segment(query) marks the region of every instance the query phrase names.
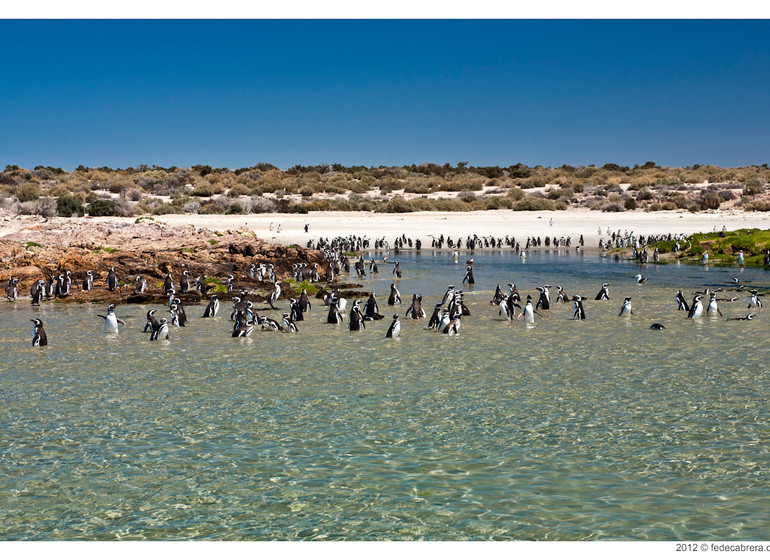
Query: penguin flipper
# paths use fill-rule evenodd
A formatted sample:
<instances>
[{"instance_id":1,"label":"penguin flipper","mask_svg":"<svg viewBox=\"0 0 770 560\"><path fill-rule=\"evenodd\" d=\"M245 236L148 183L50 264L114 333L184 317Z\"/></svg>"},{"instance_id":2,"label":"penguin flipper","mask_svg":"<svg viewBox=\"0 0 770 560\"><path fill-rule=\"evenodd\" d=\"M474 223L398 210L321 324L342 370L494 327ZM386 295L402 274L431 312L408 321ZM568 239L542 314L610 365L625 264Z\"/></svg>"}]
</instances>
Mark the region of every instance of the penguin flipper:
<instances>
[{"instance_id":1,"label":"penguin flipper","mask_svg":"<svg viewBox=\"0 0 770 560\"><path fill-rule=\"evenodd\" d=\"M123 320L119 319L117 319L118 324L124 325L125 327L126 323Z\"/></svg>"}]
</instances>

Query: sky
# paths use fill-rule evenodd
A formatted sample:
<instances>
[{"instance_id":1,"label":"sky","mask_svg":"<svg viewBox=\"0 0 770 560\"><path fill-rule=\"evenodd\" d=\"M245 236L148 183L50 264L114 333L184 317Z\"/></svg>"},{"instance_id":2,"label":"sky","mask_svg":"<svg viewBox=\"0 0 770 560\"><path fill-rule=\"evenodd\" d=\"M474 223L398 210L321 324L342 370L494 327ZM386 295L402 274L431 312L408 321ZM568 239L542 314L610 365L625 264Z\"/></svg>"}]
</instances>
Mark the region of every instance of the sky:
<instances>
[{"instance_id":1,"label":"sky","mask_svg":"<svg viewBox=\"0 0 770 560\"><path fill-rule=\"evenodd\" d=\"M28 169L40 165L73 169L79 165L123 168L140 164L186 167L197 164L236 168L269 162L285 170L295 164L392 165L469 162L471 166L642 164L647 161L672 166L707 164L729 167L770 162L770 20L250 20L0 20L0 168L12 163Z\"/></svg>"}]
</instances>

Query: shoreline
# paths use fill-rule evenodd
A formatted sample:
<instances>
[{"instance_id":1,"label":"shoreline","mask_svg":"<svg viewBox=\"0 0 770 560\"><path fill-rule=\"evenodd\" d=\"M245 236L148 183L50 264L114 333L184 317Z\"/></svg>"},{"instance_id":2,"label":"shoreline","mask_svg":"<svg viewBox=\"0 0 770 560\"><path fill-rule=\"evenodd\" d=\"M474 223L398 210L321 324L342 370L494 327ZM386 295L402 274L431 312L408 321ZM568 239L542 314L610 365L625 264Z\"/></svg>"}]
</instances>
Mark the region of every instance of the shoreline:
<instances>
[{"instance_id":1,"label":"shoreline","mask_svg":"<svg viewBox=\"0 0 770 560\"><path fill-rule=\"evenodd\" d=\"M405 235L413 239L421 238L424 248L430 248L430 235L440 235L465 238L469 235L504 237L508 235L514 237L523 244L528 236L571 237L571 245L575 247L582 234L586 248L597 248L600 239L608 239L607 228L614 232L634 231L634 235L707 233L725 228L731 230L746 228L770 229L770 213L733 211L700 213L680 211L606 213L588 210L547 211L539 212L516 212L508 210L488 210L469 212L419 212L399 214L361 212L311 212L307 214L269 214L223 215L173 214L154 216L154 222L175 226L191 225L216 231L249 230L268 243L305 246L309 239L344 237L352 235L364 236L372 240L384 238L391 243L398 236ZM137 218L101 218L69 218L77 221L112 223L134 223ZM5 233L5 221L0 228L0 237ZM305 224L309 224L309 232L304 231ZM597 233L600 226L603 234ZM50 220L69 220L63 218Z\"/></svg>"}]
</instances>

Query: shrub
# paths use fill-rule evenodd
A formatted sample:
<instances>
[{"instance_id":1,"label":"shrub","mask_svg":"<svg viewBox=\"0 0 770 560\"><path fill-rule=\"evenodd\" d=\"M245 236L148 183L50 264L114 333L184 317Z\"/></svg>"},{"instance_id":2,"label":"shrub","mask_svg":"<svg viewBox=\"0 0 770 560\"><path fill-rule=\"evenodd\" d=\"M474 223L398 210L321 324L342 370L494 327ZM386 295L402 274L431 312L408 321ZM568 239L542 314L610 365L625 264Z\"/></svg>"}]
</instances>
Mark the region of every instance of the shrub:
<instances>
[{"instance_id":1,"label":"shrub","mask_svg":"<svg viewBox=\"0 0 770 560\"><path fill-rule=\"evenodd\" d=\"M297 203L290 203L287 210L290 213L307 214L309 211L306 205Z\"/></svg>"},{"instance_id":2,"label":"shrub","mask_svg":"<svg viewBox=\"0 0 770 560\"><path fill-rule=\"evenodd\" d=\"M575 195L571 188L556 188L558 189L553 189L547 193L547 197L552 200L557 200L562 197L567 198L571 198Z\"/></svg>"},{"instance_id":3,"label":"shrub","mask_svg":"<svg viewBox=\"0 0 770 560\"><path fill-rule=\"evenodd\" d=\"M43 217L54 217L57 213L57 202L55 198L49 197L40 197L35 204L35 214L39 215Z\"/></svg>"},{"instance_id":4,"label":"shrub","mask_svg":"<svg viewBox=\"0 0 770 560\"><path fill-rule=\"evenodd\" d=\"M306 198L311 197L314 193L315 192L312 186L303 186L303 187L299 189L299 193L302 197Z\"/></svg>"},{"instance_id":5,"label":"shrub","mask_svg":"<svg viewBox=\"0 0 770 560\"><path fill-rule=\"evenodd\" d=\"M713 191L706 191L702 196L700 202L700 209L706 210L707 209L718 209L720 205L720 199L717 193Z\"/></svg>"},{"instance_id":6,"label":"shrub","mask_svg":"<svg viewBox=\"0 0 770 560\"><path fill-rule=\"evenodd\" d=\"M641 187L638 191L637 196L638 200L652 200L654 197L654 193L647 188L645 187Z\"/></svg>"},{"instance_id":7,"label":"shrub","mask_svg":"<svg viewBox=\"0 0 770 560\"><path fill-rule=\"evenodd\" d=\"M119 215L117 203L113 200L109 199L97 199L90 202L87 208L87 211L90 216L115 216Z\"/></svg>"},{"instance_id":8,"label":"shrub","mask_svg":"<svg viewBox=\"0 0 770 560\"><path fill-rule=\"evenodd\" d=\"M743 192L744 196L751 196L759 194L762 190L762 183L758 177L752 177L746 181Z\"/></svg>"},{"instance_id":9,"label":"shrub","mask_svg":"<svg viewBox=\"0 0 770 560\"><path fill-rule=\"evenodd\" d=\"M604 212L623 212L624 208L621 204L617 203L607 203L600 208Z\"/></svg>"},{"instance_id":10,"label":"shrub","mask_svg":"<svg viewBox=\"0 0 770 560\"><path fill-rule=\"evenodd\" d=\"M625 200L624 205L625 209L628 210L634 210L637 208L637 204L634 198L630 197Z\"/></svg>"},{"instance_id":11,"label":"shrub","mask_svg":"<svg viewBox=\"0 0 770 560\"><path fill-rule=\"evenodd\" d=\"M194 201L185 204L183 207L185 213L198 213L199 210L201 206L200 202Z\"/></svg>"},{"instance_id":12,"label":"shrub","mask_svg":"<svg viewBox=\"0 0 770 560\"><path fill-rule=\"evenodd\" d=\"M206 202L199 207L198 214L224 214L226 210L220 205L214 202Z\"/></svg>"},{"instance_id":13,"label":"shrub","mask_svg":"<svg viewBox=\"0 0 770 560\"><path fill-rule=\"evenodd\" d=\"M384 211L390 213L397 213L412 212L413 208L409 201L406 200L402 197L397 196L389 200L385 207Z\"/></svg>"},{"instance_id":14,"label":"shrub","mask_svg":"<svg viewBox=\"0 0 770 560\"><path fill-rule=\"evenodd\" d=\"M56 211L59 216L66 217L70 217L74 214L79 216L83 216L84 212L82 203L74 197L69 195L58 197L56 205Z\"/></svg>"},{"instance_id":15,"label":"shrub","mask_svg":"<svg viewBox=\"0 0 770 560\"><path fill-rule=\"evenodd\" d=\"M662 204L662 210L673 210L677 209L677 205L673 202L669 201L667 201Z\"/></svg>"},{"instance_id":16,"label":"shrub","mask_svg":"<svg viewBox=\"0 0 770 560\"><path fill-rule=\"evenodd\" d=\"M40 187L37 183L26 183L17 188L15 195L20 202L27 202L36 200L42 195L42 191Z\"/></svg>"},{"instance_id":17,"label":"shrub","mask_svg":"<svg viewBox=\"0 0 770 560\"><path fill-rule=\"evenodd\" d=\"M276 212L278 206L277 202L272 199L263 197L253 197L251 200L251 207L250 209L252 213L269 213Z\"/></svg>"},{"instance_id":18,"label":"shrub","mask_svg":"<svg viewBox=\"0 0 770 560\"><path fill-rule=\"evenodd\" d=\"M246 186L241 184L237 184L229 189L227 193L230 197L246 196L251 194L251 190Z\"/></svg>"},{"instance_id":19,"label":"shrub","mask_svg":"<svg viewBox=\"0 0 770 560\"><path fill-rule=\"evenodd\" d=\"M550 200L531 196L527 196L517 201L512 210L519 211L551 211L555 210L555 204Z\"/></svg>"},{"instance_id":20,"label":"shrub","mask_svg":"<svg viewBox=\"0 0 770 560\"><path fill-rule=\"evenodd\" d=\"M659 211L662 209L662 205L659 203L652 203L647 207L647 211Z\"/></svg>"},{"instance_id":21,"label":"shrub","mask_svg":"<svg viewBox=\"0 0 770 560\"><path fill-rule=\"evenodd\" d=\"M719 199L723 201L727 201L734 200L736 197L732 190L722 190L718 192Z\"/></svg>"}]
</instances>

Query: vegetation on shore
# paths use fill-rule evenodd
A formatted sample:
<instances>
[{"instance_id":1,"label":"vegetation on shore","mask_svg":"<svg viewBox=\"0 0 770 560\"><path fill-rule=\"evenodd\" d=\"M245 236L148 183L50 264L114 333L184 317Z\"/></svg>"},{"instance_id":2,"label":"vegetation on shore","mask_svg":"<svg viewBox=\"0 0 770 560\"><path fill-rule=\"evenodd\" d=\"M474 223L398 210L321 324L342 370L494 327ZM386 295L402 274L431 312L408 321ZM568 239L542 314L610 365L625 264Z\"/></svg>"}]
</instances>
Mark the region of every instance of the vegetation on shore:
<instances>
[{"instance_id":1,"label":"vegetation on shore","mask_svg":"<svg viewBox=\"0 0 770 560\"><path fill-rule=\"evenodd\" d=\"M702 259L704 252L708 251L708 262L712 264L722 264L729 265L736 264L739 252L743 250L744 266L764 266L764 251L770 249L770 230L748 229L738 229L740 230L708 233L698 233L688 237L685 241L679 241L680 251L676 251L677 241L664 241L651 245L648 250L658 249L664 261L675 258L685 260L698 261Z\"/></svg>"},{"instance_id":2,"label":"vegetation on shore","mask_svg":"<svg viewBox=\"0 0 770 560\"><path fill-rule=\"evenodd\" d=\"M304 213L319 210L392 212L433 211L457 212L492 209L531 210L554 210L580 207L612 212L686 209L692 212L737 207L747 210L770 211L770 193L767 188L770 172L767 165L727 168L705 165L669 168L650 162L630 167L608 163L601 166L530 167L520 164L503 167L473 167L462 161L455 166L426 163L417 165L374 167L331 165L295 166L285 171L266 163L234 170L201 165L185 168L142 165L125 169L80 166L70 173L60 168L38 166L31 170L8 164L0 175L0 207L13 214L37 214L45 216L126 216L176 213L231 214L278 212Z\"/></svg>"}]
</instances>

